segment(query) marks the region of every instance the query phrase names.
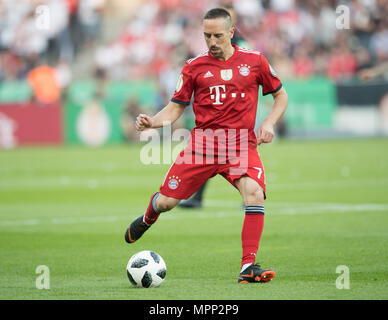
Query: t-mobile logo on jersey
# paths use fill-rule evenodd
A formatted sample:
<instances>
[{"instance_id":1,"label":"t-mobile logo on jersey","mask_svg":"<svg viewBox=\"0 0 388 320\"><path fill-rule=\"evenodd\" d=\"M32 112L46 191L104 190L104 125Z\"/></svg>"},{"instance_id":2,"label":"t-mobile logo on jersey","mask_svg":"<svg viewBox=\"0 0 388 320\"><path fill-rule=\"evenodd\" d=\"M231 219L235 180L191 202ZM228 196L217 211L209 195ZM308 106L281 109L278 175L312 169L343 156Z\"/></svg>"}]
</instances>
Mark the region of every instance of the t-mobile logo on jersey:
<instances>
[{"instance_id":1,"label":"t-mobile logo on jersey","mask_svg":"<svg viewBox=\"0 0 388 320\"><path fill-rule=\"evenodd\" d=\"M226 90L225 85L219 85L215 86L209 87L210 91L210 98L214 100L213 105L222 105L221 99L225 99L227 95L226 94ZM232 98L237 98L237 96L238 96L236 92L234 92L229 95ZM239 95L241 98L245 98L245 93L239 93ZM224 90L223 91L222 93L220 89ZM213 94L213 90L214 92L216 94Z\"/></svg>"},{"instance_id":2,"label":"t-mobile logo on jersey","mask_svg":"<svg viewBox=\"0 0 388 320\"><path fill-rule=\"evenodd\" d=\"M221 89L225 92L225 85L216 85L218 86L213 86L209 88L210 90L210 98L214 100L215 98L215 102L212 103L215 105L220 105L224 104L220 101L220 98L224 99L226 96L226 94L224 93L221 93L220 90ZM213 93L213 88L215 92L215 94L211 94Z\"/></svg>"}]
</instances>

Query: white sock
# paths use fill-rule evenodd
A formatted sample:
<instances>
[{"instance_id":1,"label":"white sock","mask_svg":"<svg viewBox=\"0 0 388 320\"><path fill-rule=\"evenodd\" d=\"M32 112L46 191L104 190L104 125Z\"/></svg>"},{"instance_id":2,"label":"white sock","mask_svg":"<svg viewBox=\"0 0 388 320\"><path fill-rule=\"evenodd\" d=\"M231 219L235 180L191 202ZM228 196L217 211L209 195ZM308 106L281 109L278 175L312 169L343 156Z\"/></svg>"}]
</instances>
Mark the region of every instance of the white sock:
<instances>
[{"instance_id":1,"label":"white sock","mask_svg":"<svg viewBox=\"0 0 388 320\"><path fill-rule=\"evenodd\" d=\"M246 263L248 264L244 264L241 269L240 273L241 273L246 269L254 263Z\"/></svg>"},{"instance_id":2,"label":"white sock","mask_svg":"<svg viewBox=\"0 0 388 320\"><path fill-rule=\"evenodd\" d=\"M143 216L143 221L147 226L151 226L151 225L146 223L145 220L145 213Z\"/></svg>"}]
</instances>

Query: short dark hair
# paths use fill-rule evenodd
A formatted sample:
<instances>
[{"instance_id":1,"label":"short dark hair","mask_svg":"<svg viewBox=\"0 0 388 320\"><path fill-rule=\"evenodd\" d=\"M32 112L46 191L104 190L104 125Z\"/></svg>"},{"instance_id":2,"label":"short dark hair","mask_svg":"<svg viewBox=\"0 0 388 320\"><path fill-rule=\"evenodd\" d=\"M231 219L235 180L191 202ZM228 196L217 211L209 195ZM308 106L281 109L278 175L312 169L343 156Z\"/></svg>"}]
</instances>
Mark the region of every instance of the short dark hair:
<instances>
[{"instance_id":1,"label":"short dark hair","mask_svg":"<svg viewBox=\"0 0 388 320\"><path fill-rule=\"evenodd\" d=\"M230 22L231 20L231 16L227 10L223 8L213 8L206 12L206 13L204 16L203 20L210 19L215 19L220 18L229 19Z\"/></svg>"}]
</instances>

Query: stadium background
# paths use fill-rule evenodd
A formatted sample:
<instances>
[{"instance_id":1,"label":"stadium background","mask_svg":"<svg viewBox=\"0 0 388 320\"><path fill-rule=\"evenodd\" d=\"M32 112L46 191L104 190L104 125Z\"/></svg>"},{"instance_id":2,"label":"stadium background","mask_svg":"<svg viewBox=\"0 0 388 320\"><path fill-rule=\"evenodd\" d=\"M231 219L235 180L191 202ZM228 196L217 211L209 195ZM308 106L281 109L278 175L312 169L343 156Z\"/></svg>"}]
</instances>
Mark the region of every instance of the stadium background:
<instances>
[{"instance_id":1,"label":"stadium background","mask_svg":"<svg viewBox=\"0 0 388 320\"><path fill-rule=\"evenodd\" d=\"M31 143L43 143L101 145L126 141L138 141L130 122L140 110L153 113L163 106L172 94L184 61L205 50L205 44L199 31L203 12L217 3L206 1L131 1L130 5L123 1L3 1L1 5L0 48L0 82L1 123L0 145L4 148ZM301 138L357 136L378 136L387 134L387 80L382 76L367 82L360 80L359 71L386 61L388 56L388 38L387 5L385 1L252 1L244 0L235 2L237 33L245 39L237 42L242 46L254 48L265 54L285 84L290 97L290 105L285 117L287 135ZM343 12L335 10L341 4L349 5L349 29L337 29L336 24ZM39 19L44 19L45 12L34 11L37 5L46 5L50 27L39 29ZM270 100L263 99L260 118L270 109ZM188 110L185 122L176 125L191 127L192 115ZM35 120L27 124L23 121L31 118Z\"/></svg>"},{"instance_id":2,"label":"stadium background","mask_svg":"<svg viewBox=\"0 0 388 320\"><path fill-rule=\"evenodd\" d=\"M304 284L298 289L291 283L265 294L265 298L387 298L386 247L386 229L388 170L387 166L388 104L388 71L366 80L361 71L388 62L388 2L383 0L332 1L282 0L196 1L152 0L27 0L13 1L1 0L0 7L0 221L2 244L1 298L140 298L126 291L125 279L114 274L122 269L129 257L121 238L127 223L142 210L149 196L159 184L168 165L145 166L139 162L140 145L133 121L139 112L153 114L166 104L173 92L184 61L206 49L200 30L203 13L210 7L234 4L239 45L262 51L281 78L289 96L289 106L274 143L261 147L272 200L266 207L275 212L264 230L264 257L270 265L272 253L283 275L292 256L284 245L301 228L301 236L289 243L299 254L300 269L308 268ZM239 197L225 182L215 178L208 188L203 211L191 213L176 209L177 220L166 218L143 245L155 248L168 262L179 255L188 258L186 248L200 256L204 254L200 247L210 245L200 241L197 249L190 246L202 235L209 236L225 253L231 246L238 258L238 243L230 243L227 232L238 238L239 230L230 229L233 223L239 223ZM171 262L170 275L165 294L146 293L142 298L258 298L257 293L250 296L239 289L235 295L228 295L229 283L218 291L211 289L204 295L196 285L205 287L203 273L213 274L201 264L191 283L193 291L185 291L179 271ZM51 262L55 265L68 256L69 248L76 251L75 262L85 267L57 266L57 290L54 295L38 291L34 288L34 266ZM335 267L348 259L362 286L348 293L335 289ZM272 97L259 98L258 124L270 110ZM339 29L336 23L344 11L335 11L342 4L349 9L349 28ZM367 261L374 263L375 287L364 283ZM183 119L173 126L192 128L194 115L188 107ZM98 261L100 255L115 263L115 268L106 261L96 271L87 266L90 261ZM206 228L213 221L222 227L217 241ZM331 272L325 269L320 277L319 262L332 257ZM182 228L185 232L174 234L180 243L175 248L167 234ZM94 292L87 279L94 272L100 285ZM198 234L180 225L189 218ZM317 214L290 219L291 215L297 211ZM356 262L368 247L376 248L363 257L363 266ZM72 292L67 283L69 270L74 271ZM223 278L236 273L231 262ZM129 249L133 253L144 248L139 245ZM318 258L312 248L320 248L322 255ZM329 223L325 213L345 213L331 216ZM24 242L23 231L29 235L29 243ZM314 281L325 283L314 289ZM208 225L197 217L207 218ZM226 195L231 202L221 201ZM117 291L106 289L112 285Z\"/></svg>"}]
</instances>

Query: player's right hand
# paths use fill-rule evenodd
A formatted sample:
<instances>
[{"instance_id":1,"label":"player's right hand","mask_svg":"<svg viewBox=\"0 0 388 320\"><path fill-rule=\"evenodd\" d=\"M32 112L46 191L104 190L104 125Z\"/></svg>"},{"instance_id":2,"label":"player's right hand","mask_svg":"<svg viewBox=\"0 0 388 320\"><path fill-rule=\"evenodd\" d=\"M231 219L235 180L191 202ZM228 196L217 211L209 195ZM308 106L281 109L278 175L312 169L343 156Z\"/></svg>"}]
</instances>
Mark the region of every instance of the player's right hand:
<instances>
[{"instance_id":1,"label":"player's right hand","mask_svg":"<svg viewBox=\"0 0 388 320\"><path fill-rule=\"evenodd\" d=\"M152 118L144 114L139 114L136 120L135 126L137 131L142 131L152 127Z\"/></svg>"}]
</instances>

